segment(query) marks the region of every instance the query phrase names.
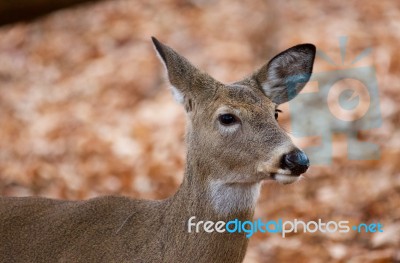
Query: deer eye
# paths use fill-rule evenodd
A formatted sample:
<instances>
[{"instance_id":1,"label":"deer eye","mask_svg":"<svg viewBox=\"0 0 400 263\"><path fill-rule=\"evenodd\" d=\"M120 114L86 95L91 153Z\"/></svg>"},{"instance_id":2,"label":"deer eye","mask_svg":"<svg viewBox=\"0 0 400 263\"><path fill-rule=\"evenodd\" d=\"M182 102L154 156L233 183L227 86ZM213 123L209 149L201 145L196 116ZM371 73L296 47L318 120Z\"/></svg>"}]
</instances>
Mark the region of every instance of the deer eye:
<instances>
[{"instance_id":1,"label":"deer eye","mask_svg":"<svg viewBox=\"0 0 400 263\"><path fill-rule=\"evenodd\" d=\"M228 125L232 125L239 122L239 120L235 115L231 114L221 114L218 118L219 122L223 125L228 126Z\"/></svg>"},{"instance_id":2,"label":"deer eye","mask_svg":"<svg viewBox=\"0 0 400 263\"><path fill-rule=\"evenodd\" d=\"M280 112L283 112L281 110L277 109L275 111L275 119L278 120L278 116Z\"/></svg>"}]
</instances>

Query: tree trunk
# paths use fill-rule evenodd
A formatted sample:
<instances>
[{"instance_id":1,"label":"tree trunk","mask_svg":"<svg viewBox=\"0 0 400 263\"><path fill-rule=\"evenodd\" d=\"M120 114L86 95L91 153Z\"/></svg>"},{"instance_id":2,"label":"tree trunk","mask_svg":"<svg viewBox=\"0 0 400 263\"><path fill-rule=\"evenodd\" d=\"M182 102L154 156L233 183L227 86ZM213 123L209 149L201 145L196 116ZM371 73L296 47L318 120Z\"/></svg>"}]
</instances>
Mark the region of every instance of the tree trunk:
<instances>
[{"instance_id":1,"label":"tree trunk","mask_svg":"<svg viewBox=\"0 0 400 263\"><path fill-rule=\"evenodd\" d=\"M0 26L11 23L22 21L26 21L34 19L40 16L45 15L53 11L60 9L69 7L78 4L88 2L95 2L101 0L0 0Z\"/></svg>"}]
</instances>

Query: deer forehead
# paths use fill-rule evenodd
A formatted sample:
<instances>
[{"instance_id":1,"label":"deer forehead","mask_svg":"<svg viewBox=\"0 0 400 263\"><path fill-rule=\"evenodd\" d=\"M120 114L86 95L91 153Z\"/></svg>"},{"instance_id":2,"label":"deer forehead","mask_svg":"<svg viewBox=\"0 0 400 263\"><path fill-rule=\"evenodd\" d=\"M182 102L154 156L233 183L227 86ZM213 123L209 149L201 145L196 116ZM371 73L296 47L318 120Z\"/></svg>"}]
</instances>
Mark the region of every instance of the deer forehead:
<instances>
[{"instance_id":1,"label":"deer forehead","mask_svg":"<svg viewBox=\"0 0 400 263\"><path fill-rule=\"evenodd\" d=\"M248 115L253 115L257 113L269 113L274 111L276 106L268 97L264 95L262 91L256 88L250 86L242 85L233 84L229 85L225 85L219 88L214 97L212 101L214 107L212 107L215 111L219 111L222 108L230 108L241 112Z\"/></svg>"}]
</instances>

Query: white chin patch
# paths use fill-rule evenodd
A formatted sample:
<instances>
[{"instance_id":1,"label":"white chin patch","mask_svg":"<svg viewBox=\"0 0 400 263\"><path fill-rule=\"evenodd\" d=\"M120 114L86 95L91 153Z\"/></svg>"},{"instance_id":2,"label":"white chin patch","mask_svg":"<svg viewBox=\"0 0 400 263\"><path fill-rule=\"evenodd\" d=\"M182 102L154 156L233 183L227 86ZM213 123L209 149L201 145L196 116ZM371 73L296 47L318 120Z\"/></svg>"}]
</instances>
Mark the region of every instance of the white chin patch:
<instances>
[{"instance_id":1,"label":"white chin patch","mask_svg":"<svg viewBox=\"0 0 400 263\"><path fill-rule=\"evenodd\" d=\"M300 176L294 176L282 174L275 174L274 177L274 179L278 182L282 184L290 184L295 182L299 180L300 178Z\"/></svg>"},{"instance_id":2,"label":"white chin patch","mask_svg":"<svg viewBox=\"0 0 400 263\"><path fill-rule=\"evenodd\" d=\"M209 184L209 188L210 198L212 205L216 212L223 215L227 215L236 213L250 209L254 209L260 192L261 183L247 184L235 184L231 185L227 184L222 180L212 180Z\"/></svg>"}]
</instances>

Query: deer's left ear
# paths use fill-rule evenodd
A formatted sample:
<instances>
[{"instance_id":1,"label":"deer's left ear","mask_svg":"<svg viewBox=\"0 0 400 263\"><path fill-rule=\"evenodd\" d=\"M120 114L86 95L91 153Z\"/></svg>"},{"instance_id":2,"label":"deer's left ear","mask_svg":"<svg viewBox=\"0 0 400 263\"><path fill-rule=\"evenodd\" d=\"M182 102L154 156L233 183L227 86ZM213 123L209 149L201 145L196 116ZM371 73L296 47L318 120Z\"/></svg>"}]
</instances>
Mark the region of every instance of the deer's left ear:
<instances>
[{"instance_id":1,"label":"deer's left ear","mask_svg":"<svg viewBox=\"0 0 400 263\"><path fill-rule=\"evenodd\" d=\"M255 73L252 77L259 83L260 87L264 92L274 103L281 104L294 98L302 89L308 81L311 75L316 51L315 45L310 44L301 44L288 49L277 55Z\"/></svg>"},{"instance_id":2,"label":"deer's left ear","mask_svg":"<svg viewBox=\"0 0 400 263\"><path fill-rule=\"evenodd\" d=\"M174 97L178 102L183 103L185 97L190 96L194 91L192 90L194 85L192 85L200 73L200 71L195 67L185 58L179 54L174 50L168 46L163 44L154 37L152 39L155 49L166 69L171 86Z\"/></svg>"}]
</instances>

